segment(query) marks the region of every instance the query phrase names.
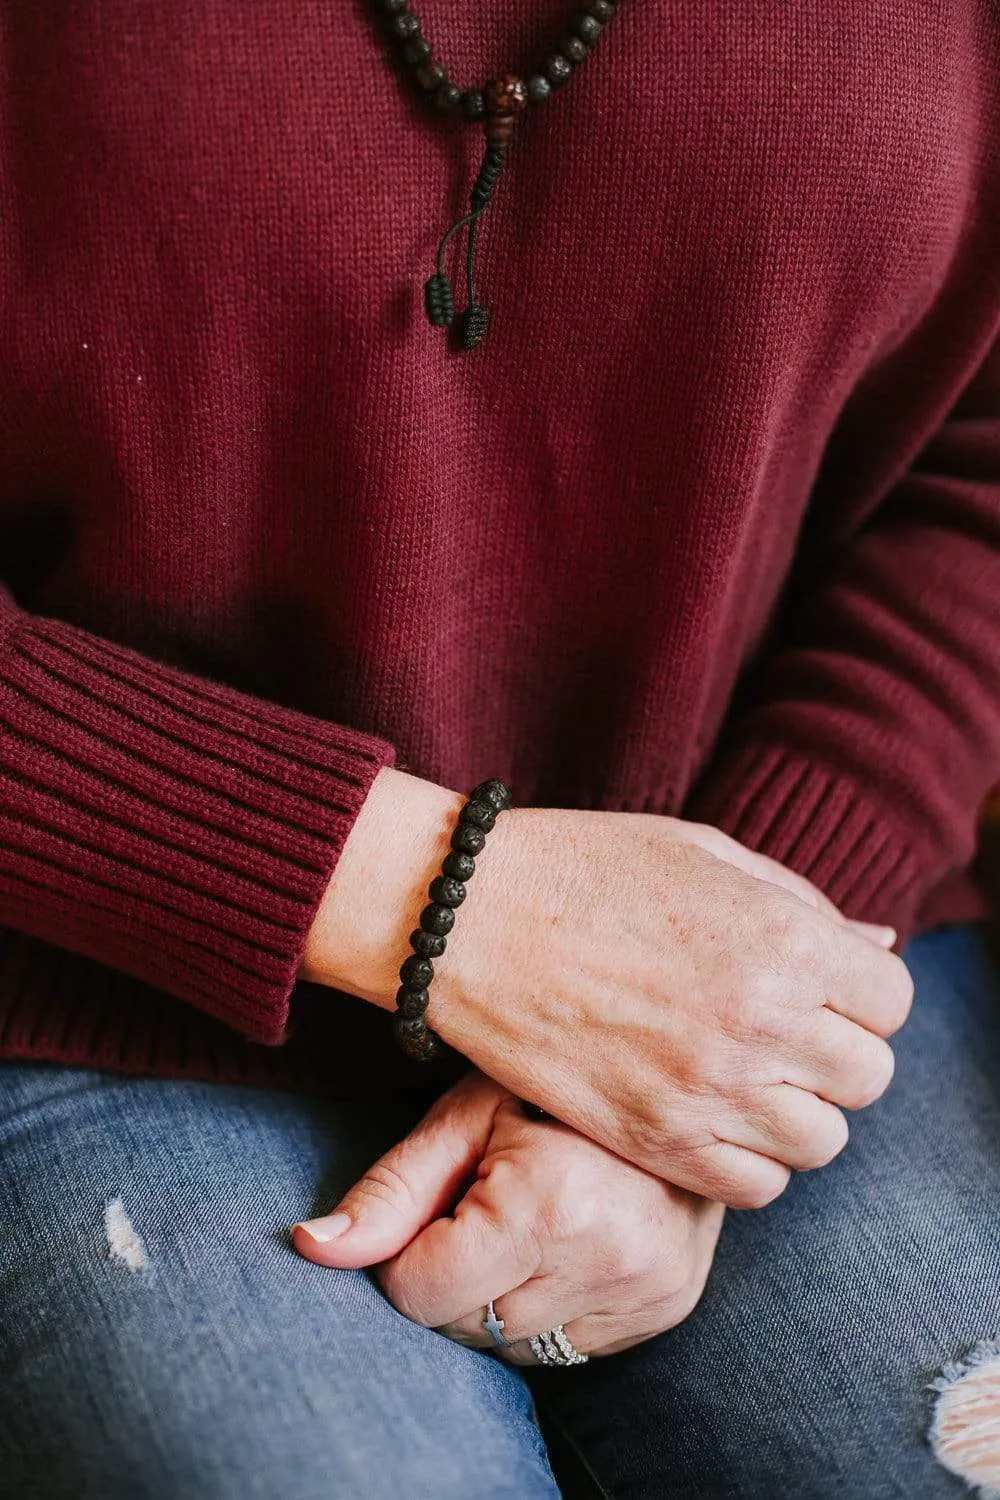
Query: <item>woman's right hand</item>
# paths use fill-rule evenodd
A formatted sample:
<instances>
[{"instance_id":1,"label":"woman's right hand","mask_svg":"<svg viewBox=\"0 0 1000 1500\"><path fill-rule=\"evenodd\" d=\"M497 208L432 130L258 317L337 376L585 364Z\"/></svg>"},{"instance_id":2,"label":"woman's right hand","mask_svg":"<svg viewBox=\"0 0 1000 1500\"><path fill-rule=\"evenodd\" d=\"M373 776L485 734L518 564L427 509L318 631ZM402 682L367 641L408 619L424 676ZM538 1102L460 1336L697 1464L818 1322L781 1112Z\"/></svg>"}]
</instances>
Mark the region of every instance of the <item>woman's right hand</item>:
<instances>
[{"instance_id":1,"label":"woman's right hand","mask_svg":"<svg viewBox=\"0 0 1000 1500\"><path fill-rule=\"evenodd\" d=\"M882 1094L893 1075L893 1055L885 1039L904 1022L912 1002L913 984L902 960L856 931L809 883L705 826L648 814L516 807L497 817L431 987L427 1024L490 1077L638 1166L689 1190L736 1207L760 1207L783 1191L791 1169L820 1167L842 1150L848 1136L843 1110L864 1107ZM435 821L439 843L463 799L446 792ZM362 839L351 854L355 873L370 867L374 849ZM408 933L427 891L424 885L405 918ZM392 867L384 849L392 819L382 826L383 874ZM391 1006L394 992L367 996Z\"/></svg>"}]
</instances>

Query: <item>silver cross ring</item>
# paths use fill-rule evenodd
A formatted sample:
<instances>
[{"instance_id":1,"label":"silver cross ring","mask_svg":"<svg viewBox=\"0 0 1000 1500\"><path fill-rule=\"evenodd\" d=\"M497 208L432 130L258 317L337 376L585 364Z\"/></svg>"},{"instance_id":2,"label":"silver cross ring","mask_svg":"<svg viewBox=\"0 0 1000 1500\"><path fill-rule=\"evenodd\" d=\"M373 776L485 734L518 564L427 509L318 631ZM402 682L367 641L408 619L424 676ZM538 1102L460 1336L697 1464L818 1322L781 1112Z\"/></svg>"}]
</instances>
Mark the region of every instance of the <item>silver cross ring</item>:
<instances>
[{"instance_id":1,"label":"silver cross ring","mask_svg":"<svg viewBox=\"0 0 1000 1500\"><path fill-rule=\"evenodd\" d=\"M497 1346L501 1348L507 1348L511 1345L503 1336L504 1320L497 1319L494 1308L493 1299L488 1302L487 1313L482 1325L490 1334Z\"/></svg>"}]
</instances>

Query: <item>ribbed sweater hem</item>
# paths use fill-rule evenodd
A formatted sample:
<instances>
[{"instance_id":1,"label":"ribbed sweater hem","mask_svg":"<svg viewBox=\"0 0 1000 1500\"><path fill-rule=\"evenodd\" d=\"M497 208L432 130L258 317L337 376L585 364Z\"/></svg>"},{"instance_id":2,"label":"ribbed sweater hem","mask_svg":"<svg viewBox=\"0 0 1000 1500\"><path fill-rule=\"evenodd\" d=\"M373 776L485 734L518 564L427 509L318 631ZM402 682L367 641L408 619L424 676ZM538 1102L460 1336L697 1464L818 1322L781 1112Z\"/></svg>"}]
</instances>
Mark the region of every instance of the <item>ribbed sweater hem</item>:
<instances>
[{"instance_id":1,"label":"ribbed sweater hem","mask_svg":"<svg viewBox=\"0 0 1000 1500\"><path fill-rule=\"evenodd\" d=\"M929 926L952 920L986 918L991 907L974 870L934 870L941 860L935 851L908 842L852 780L811 758L781 746L757 743L740 747L722 761L688 801L683 816L717 826L744 845L771 857L810 880L847 916L896 927L900 945Z\"/></svg>"},{"instance_id":2,"label":"ribbed sweater hem","mask_svg":"<svg viewBox=\"0 0 1000 1500\"><path fill-rule=\"evenodd\" d=\"M61 621L0 609L4 636L0 657L0 900L9 927L131 976L217 1018L250 1040L276 1047L285 1041L290 997L311 925L348 835L378 771L396 758L391 744L156 661ZM90 1026L76 997L66 996L68 1016Z\"/></svg>"}]
</instances>

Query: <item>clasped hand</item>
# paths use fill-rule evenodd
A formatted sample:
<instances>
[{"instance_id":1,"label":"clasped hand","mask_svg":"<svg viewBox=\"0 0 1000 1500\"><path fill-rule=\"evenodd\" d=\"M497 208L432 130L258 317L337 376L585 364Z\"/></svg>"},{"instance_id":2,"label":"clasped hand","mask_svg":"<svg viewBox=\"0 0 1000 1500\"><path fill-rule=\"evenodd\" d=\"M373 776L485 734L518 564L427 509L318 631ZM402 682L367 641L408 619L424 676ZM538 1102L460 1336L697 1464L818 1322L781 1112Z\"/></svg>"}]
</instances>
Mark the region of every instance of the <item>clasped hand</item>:
<instances>
[{"instance_id":1,"label":"clasped hand","mask_svg":"<svg viewBox=\"0 0 1000 1500\"><path fill-rule=\"evenodd\" d=\"M295 1248L319 1264L344 1268L371 1267L389 1300L410 1319L473 1347L495 1348L483 1325L485 1305L493 1298L511 1348L503 1354L514 1363L534 1363L525 1339L560 1322L580 1352L612 1354L677 1324L692 1310L704 1287L723 1217L723 1207L656 1179L557 1122L525 1118L519 1101L501 1086L474 1071L441 1098L405 1140L385 1154L346 1195L331 1218L294 1228ZM323 1241L315 1236L340 1227L341 1233Z\"/></svg>"}]
</instances>

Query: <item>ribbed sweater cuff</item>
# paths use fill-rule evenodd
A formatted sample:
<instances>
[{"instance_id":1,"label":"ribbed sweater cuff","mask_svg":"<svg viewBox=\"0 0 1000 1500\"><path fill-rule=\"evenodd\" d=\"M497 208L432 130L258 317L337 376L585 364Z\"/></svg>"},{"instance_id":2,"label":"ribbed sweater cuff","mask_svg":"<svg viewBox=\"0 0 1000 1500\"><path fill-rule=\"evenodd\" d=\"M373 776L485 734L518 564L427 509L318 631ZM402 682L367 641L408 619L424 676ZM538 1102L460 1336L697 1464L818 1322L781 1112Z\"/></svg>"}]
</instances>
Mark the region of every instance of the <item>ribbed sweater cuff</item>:
<instances>
[{"instance_id":1,"label":"ribbed sweater cuff","mask_svg":"<svg viewBox=\"0 0 1000 1500\"><path fill-rule=\"evenodd\" d=\"M394 763L394 747L375 736L347 729L163 664L63 622L4 610L0 664L0 922L128 973L212 1014L250 1039L273 1046L285 1041L289 1003L309 929L348 834L380 767Z\"/></svg>"},{"instance_id":2,"label":"ribbed sweater cuff","mask_svg":"<svg viewBox=\"0 0 1000 1500\"><path fill-rule=\"evenodd\" d=\"M684 809L684 817L717 826L746 846L767 855L808 878L848 916L896 927L902 944L909 935L926 882L921 860L879 808L851 779L801 753L770 744L749 743L733 751L709 768Z\"/></svg>"}]
</instances>

